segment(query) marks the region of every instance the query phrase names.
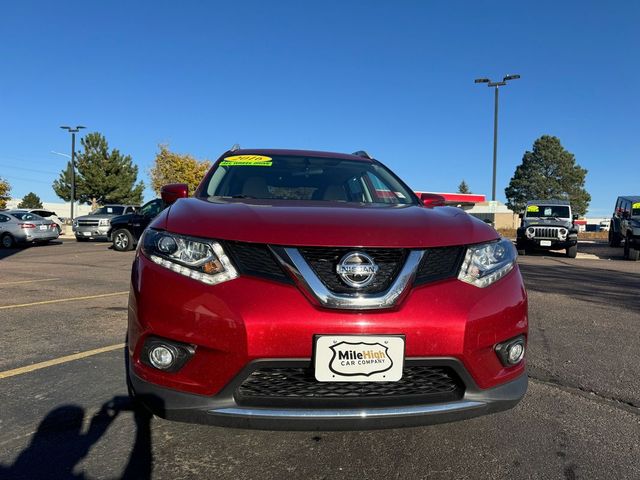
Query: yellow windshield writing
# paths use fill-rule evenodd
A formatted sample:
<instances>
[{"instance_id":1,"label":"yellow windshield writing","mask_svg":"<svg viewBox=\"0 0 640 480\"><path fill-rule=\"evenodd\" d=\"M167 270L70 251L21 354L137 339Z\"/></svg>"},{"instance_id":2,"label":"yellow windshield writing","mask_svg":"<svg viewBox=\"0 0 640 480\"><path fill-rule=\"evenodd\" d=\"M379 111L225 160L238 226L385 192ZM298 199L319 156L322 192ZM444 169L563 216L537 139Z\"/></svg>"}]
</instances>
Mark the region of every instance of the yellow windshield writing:
<instances>
[{"instance_id":1,"label":"yellow windshield writing","mask_svg":"<svg viewBox=\"0 0 640 480\"><path fill-rule=\"evenodd\" d=\"M223 161L219 162L221 166L272 166L272 158L267 156L257 155L238 155L226 157Z\"/></svg>"}]
</instances>

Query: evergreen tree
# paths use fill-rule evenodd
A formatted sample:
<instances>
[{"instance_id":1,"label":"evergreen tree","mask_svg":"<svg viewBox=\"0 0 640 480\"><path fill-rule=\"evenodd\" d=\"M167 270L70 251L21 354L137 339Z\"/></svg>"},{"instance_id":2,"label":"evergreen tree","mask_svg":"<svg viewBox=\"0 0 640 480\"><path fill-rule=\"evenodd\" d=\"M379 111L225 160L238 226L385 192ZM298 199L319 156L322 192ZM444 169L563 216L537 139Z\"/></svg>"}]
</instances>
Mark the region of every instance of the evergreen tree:
<instances>
[{"instance_id":1,"label":"evergreen tree","mask_svg":"<svg viewBox=\"0 0 640 480\"><path fill-rule=\"evenodd\" d=\"M57 196L64 200L64 201L69 202L71 198L71 188L72 178L71 165L71 161L69 161L65 169L60 174L58 179L54 181L53 185L53 189ZM77 190L76 192L76 199L77 197Z\"/></svg>"},{"instance_id":2,"label":"evergreen tree","mask_svg":"<svg viewBox=\"0 0 640 480\"><path fill-rule=\"evenodd\" d=\"M39 196L33 192L30 192L24 196L22 200L18 205L18 208L31 209L39 208L43 208L41 200Z\"/></svg>"},{"instance_id":3,"label":"evergreen tree","mask_svg":"<svg viewBox=\"0 0 640 480\"><path fill-rule=\"evenodd\" d=\"M523 157L522 162L516 169L514 175L505 191L507 199L507 206L514 211L519 212L523 210L527 201L535 199L566 199L571 203L573 212L582 216L586 213L591 197L584 187L587 170L578 165L573 154L563 148L558 137L544 135L534 142L532 151L526 151Z\"/></svg>"},{"instance_id":4,"label":"evergreen tree","mask_svg":"<svg viewBox=\"0 0 640 480\"><path fill-rule=\"evenodd\" d=\"M466 183L464 179L463 179L459 185L458 188L458 193L464 194L468 194L472 193L469 188L468 184Z\"/></svg>"},{"instance_id":5,"label":"evergreen tree","mask_svg":"<svg viewBox=\"0 0 640 480\"><path fill-rule=\"evenodd\" d=\"M114 203L141 204L144 187L143 182L137 183L138 167L132 163L131 157L122 155L119 150L115 149L110 150L106 138L99 133L95 132L87 135L81 139L81 144L84 150L77 155L76 194L76 199L82 203L91 204L94 208L99 204ZM53 187L56 194L68 202L70 198L70 164L61 174L59 179L55 181Z\"/></svg>"}]
</instances>

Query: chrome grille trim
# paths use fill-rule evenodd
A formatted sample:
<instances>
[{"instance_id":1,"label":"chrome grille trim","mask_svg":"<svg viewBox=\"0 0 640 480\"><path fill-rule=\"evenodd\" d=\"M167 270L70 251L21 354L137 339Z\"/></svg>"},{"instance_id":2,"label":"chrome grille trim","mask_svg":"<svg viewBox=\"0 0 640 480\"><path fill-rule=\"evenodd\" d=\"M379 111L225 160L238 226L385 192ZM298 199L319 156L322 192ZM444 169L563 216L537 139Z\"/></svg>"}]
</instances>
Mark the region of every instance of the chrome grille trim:
<instances>
[{"instance_id":1,"label":"chrome grille trim","mask_svg":"<svg viewBox=\"0 0 640 480\"><path fill-rule=\"evenodd\" d=\"M330 291L318 277L297 248L287 247L277 247L273 246L272 250L276 257L284 268L292 275L296 283L312 302L328 308L360 310L369 309L382 309L394 307L406 293L413 282L416 272L424 254L424 250L416 250L410 251L402 268L391 285L383 292L372 294L339 294Z\"/></svg>"}]
</instances>

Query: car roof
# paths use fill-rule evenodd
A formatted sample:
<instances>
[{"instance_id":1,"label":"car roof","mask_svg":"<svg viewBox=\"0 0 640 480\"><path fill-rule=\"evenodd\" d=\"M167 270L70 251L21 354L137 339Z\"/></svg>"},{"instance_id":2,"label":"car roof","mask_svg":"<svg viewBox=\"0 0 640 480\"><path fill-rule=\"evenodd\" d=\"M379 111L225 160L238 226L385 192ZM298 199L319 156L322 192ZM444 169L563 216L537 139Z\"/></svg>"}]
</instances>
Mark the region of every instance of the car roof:
<instances>
[{"instance_id":1,"label":"car roof","mask_svg":"<svg viewBox=\"0 0 640 480\"><path fill-rule=\"evenodd\" d=\"M630 196L621 196L617 198L622 199L624 199L629 201L633 203L640 202L640 196L634 195Z\"/></svg>"},{"instance_id":2,"label":"car roof","mask_svg":"<svg viewBox=\"0 0 640 480\"><path fill-rule=\"evenodd\" d=\"M352 154L347 154L335 152L304 150L280 149L238 149L238 150L226 152L230 155L263 155L267 156L271 155L278 156L299 156L323 158L323 157L365 162L369 163L373 162L373 159L358 155Z\"/></svg>"},{"instance_id":3,"label":"car roof","mask_svg":"<svg viewBox=\"0 0 640 480\"><path fill-rule=\"evenodd\" d=\"M570 202L568 200L564 200L552 199L550 200L531 200L527 202L527 205L533 204L538 205L555 205L570 206Z\"/></svg>"}]
</instances>

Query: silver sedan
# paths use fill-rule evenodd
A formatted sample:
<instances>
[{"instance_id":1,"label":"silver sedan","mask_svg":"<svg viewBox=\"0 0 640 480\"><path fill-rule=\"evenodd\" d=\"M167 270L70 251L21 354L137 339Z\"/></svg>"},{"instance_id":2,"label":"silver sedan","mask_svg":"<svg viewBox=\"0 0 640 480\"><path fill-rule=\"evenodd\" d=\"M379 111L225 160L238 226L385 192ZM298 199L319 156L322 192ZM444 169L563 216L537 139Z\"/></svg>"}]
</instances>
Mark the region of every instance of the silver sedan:
<instances>
[{"instance_id":1,"label":"silver sedan","mask_svg":"<svg viewBox=\"0 0 640 480\"><path fill-rule=\"evenodd\" d=\"M47 242L58 238L59 234L56 224L51 221L29 212L22 210L9 210L0 212L0 245L8 249L18 243L24 243Z\"/></svg>"}]
</instances>

